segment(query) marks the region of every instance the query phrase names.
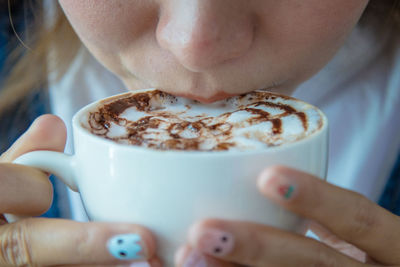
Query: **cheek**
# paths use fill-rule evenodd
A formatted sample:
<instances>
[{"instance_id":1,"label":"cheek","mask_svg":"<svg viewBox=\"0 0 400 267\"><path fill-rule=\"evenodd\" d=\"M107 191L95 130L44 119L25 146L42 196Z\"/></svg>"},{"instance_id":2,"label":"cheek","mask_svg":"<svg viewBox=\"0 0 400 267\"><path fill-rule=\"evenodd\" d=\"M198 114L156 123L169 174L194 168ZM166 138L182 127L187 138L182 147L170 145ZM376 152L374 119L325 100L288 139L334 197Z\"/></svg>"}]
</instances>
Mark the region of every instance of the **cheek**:
<instances>
[{"instance_id":1,"label":"cheek","mask_svg":"<svg viewBox=\"0 0 400 267\"><path fill-rule=\"evenodd\" d=\"M147 4L142 1L132 0L127 1L123 0L116 0L112 1L108 0L58 0L71 24L83 42L89 47L94 46L108 52L116 52L130 44L134 38L138 38L149 27L150 21L149 13L152 9Z\"/></svg>"},{"instance_id":2,"label":"cheek","mask_svg":"<svg viewBox=\"0 0 400 267\"><path fill-rule=\"evenodd\" d=\"M300 13L294 23L298 23L303 29L297 32L297 36L301 39L299 35L303 34L305 40L309 39L314 42L330 43L334 44L343 40L353 28L359 19L364 9L367 2L366 0L359 1L353 0L349 1L337 0L335 1L328 1L319 7L315 5L315 8ZM293 34L296 35L295 31Z\"/></svg>"},{"instance_id":3,"label":"cheek","mask_svg":"<svg viewBox=\"0 0 400 267\"><path fill-rule=\"evenodd\" d=\"M271 14L268 16L264 16L263 22L265 33L270 44L272 55L276 61L285 66L286 71L293 71L300 75L299 79L303 79L319 69L334 55L358 20L368 2L365 0L333 0L329 1L311 0L282 0L278 3L271 5L269 12L263 9L264 14Z\"/></svg>"},{"instance_id":4,"label":"cheek","mask_svg":"<svg viewBox=\"0 0 400 267\"><path fill-rule=\"evenodd\" d=\"M300 1L294 0L282 0L279 4L275 4L271 6L273 10L270 11L264 10L269 26L279 30L284 34L291 34L295 36L303 35L305 38L314 36L319 39L322 36L333 36L342 34L352 28L358 20L369 1L363 0L333 0L329 1L311 0L304 0Z\"/></svg>"}]
</instances>

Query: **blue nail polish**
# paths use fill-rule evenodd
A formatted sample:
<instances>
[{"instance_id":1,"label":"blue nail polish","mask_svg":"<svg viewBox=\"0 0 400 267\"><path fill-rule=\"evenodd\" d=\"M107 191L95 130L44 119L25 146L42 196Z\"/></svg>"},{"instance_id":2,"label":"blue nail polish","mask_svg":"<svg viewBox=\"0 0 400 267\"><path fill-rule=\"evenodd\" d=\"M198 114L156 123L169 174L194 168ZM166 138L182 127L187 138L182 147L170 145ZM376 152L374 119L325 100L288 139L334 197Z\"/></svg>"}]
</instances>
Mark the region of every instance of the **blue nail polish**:
<instances>
[{"instance_id":1,"label":"blue nail polish","mask_svg":"<svg viewBox=\"0 0 400 267\"><path fill-rule=\"evenodd\" d=\"M134 234L123 234L117 235L112 237L107 243L107 247L110 253L116 258L122 260L127 260L140 259L144 258L143 255L143 249L140 243L141 239L140 235Z\"/></svg>"}]
</instances>

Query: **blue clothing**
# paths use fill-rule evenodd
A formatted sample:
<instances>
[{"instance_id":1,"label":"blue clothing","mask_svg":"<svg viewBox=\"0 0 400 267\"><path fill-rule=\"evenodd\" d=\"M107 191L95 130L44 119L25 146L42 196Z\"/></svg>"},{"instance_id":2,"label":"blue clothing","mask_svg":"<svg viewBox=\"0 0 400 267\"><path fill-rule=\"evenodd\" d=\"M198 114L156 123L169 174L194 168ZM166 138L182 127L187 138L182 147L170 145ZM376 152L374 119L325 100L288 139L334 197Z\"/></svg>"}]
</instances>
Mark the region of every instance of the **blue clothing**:
<instances>
[{"instance_id":1,"label":"blue clothing","mask_svg":"<svg viewBox=\"0 0 400 267\"><path fill-rule=\"evenodd\" d=\"M400 215L400 153L399 153L394 167L388 182L385 187L384 191L379 201L379 205L380 205L385 208L398 215Z\"/></svg>"}]
</instances>

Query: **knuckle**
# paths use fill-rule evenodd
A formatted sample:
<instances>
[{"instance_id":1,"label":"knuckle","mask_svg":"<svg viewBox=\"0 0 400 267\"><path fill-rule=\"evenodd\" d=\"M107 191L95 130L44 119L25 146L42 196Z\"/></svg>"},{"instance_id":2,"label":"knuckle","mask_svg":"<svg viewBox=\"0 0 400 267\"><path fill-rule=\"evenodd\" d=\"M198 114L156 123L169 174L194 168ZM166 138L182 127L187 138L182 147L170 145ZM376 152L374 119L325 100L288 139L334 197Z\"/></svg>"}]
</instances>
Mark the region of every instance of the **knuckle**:
<instances>
[{"instance_id":1,"label":"knuckle","mask_svg":"<svg viewBox=\"0 0 400 267\"><path fill-rule=\"evenodd\" d=\"M364 236L368 234L371 230L377 226L378 222L378 218L374 214L373 209L371 209L370 201L365 197L359 194L357 198L354 202L354 211L353 220L348 220L349 226L347 235L352 238L356 238Z\"/></svg>"},{"instance_id":2,"label":"knuckle","mask_svg":"<svg viewBox=\"0 0 400 267\"><path fill-rule=\"evenodd\" d=\"M4 226L3 227L5 228L0 239L0 262L2 262L6 265L19 266L34 266L32 259L32 255L29 241L27 233L28 233L27 228L28 229L30 221L29 219L18 222Z\"/></svg>"},{"instance_id":3,"label":"knuckle","mask_svg":"<svg viewBox=\"0 0 400 267\"><path fill-rule=\"evenodd\" d=\"M75 253L77 253L79 258L90 257L92 257L93 251L92 252L91 247L95 242L95 237L101 235L101 234L97 228L98 227L87 227L87 225L83 224L82 225L82 229L75 233L75 239L72 241L75 245L76 249Z\"/></svg>"}]
</instances>

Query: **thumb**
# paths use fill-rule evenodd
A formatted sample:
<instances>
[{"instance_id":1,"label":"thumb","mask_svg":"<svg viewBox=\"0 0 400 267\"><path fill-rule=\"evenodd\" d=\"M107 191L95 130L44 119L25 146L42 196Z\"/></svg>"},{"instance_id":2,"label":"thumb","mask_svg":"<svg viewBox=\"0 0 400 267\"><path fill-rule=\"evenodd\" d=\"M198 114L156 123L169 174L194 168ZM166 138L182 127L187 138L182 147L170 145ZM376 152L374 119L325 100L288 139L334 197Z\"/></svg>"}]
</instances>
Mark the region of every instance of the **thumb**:
<instances>
[{"instance_id":1,"label":"thumb","mask_svg":"<svg viewBox=\"0 0 400 267\"><path fill-rule=\"evenodd\" d=\"M11 162L23 154L36 150L40 150L63 151L65 146L66 140L66 128L62 120L58 117L54 115L48 114L41 116L35 120L27 131L4 153L0 156L0 162Z\"/></svg>"},{"instance_id":2,"label":"thumb","mask_svg":"<svg viewBox=\"0 0 400 267\"><path fill-rule=\"evenodd\" d=\"M53 115L43 115L35 120L27 131L4 153L0 157L0 170L2 170L2 198L6 200L1 203L7 208L2 211L17 207L14 211L20 214L26 214L27 210L33 210L34 213L44 208L48 208L52 199L52 188L51 184L46 177L44 173L38 172L35 169L21 166L13 168L14 172L10 171L11 166L2 163L6 163L11 162L21 155L34 150L44 150L63 151L66 140L66 129L64 124L61 119ZM8 214L6 216L8 221L16 221L24 217ZM21 205L21 203L29 203L32 205ZM21 184L31 186L15 186ZM15 196L16 192L19 192L17 199ZM21 206L27 208L21 210ZM4 219L3 215L0 219ZM39 194L36 192L42 192Z\"/></svg>"}]
</instances>

